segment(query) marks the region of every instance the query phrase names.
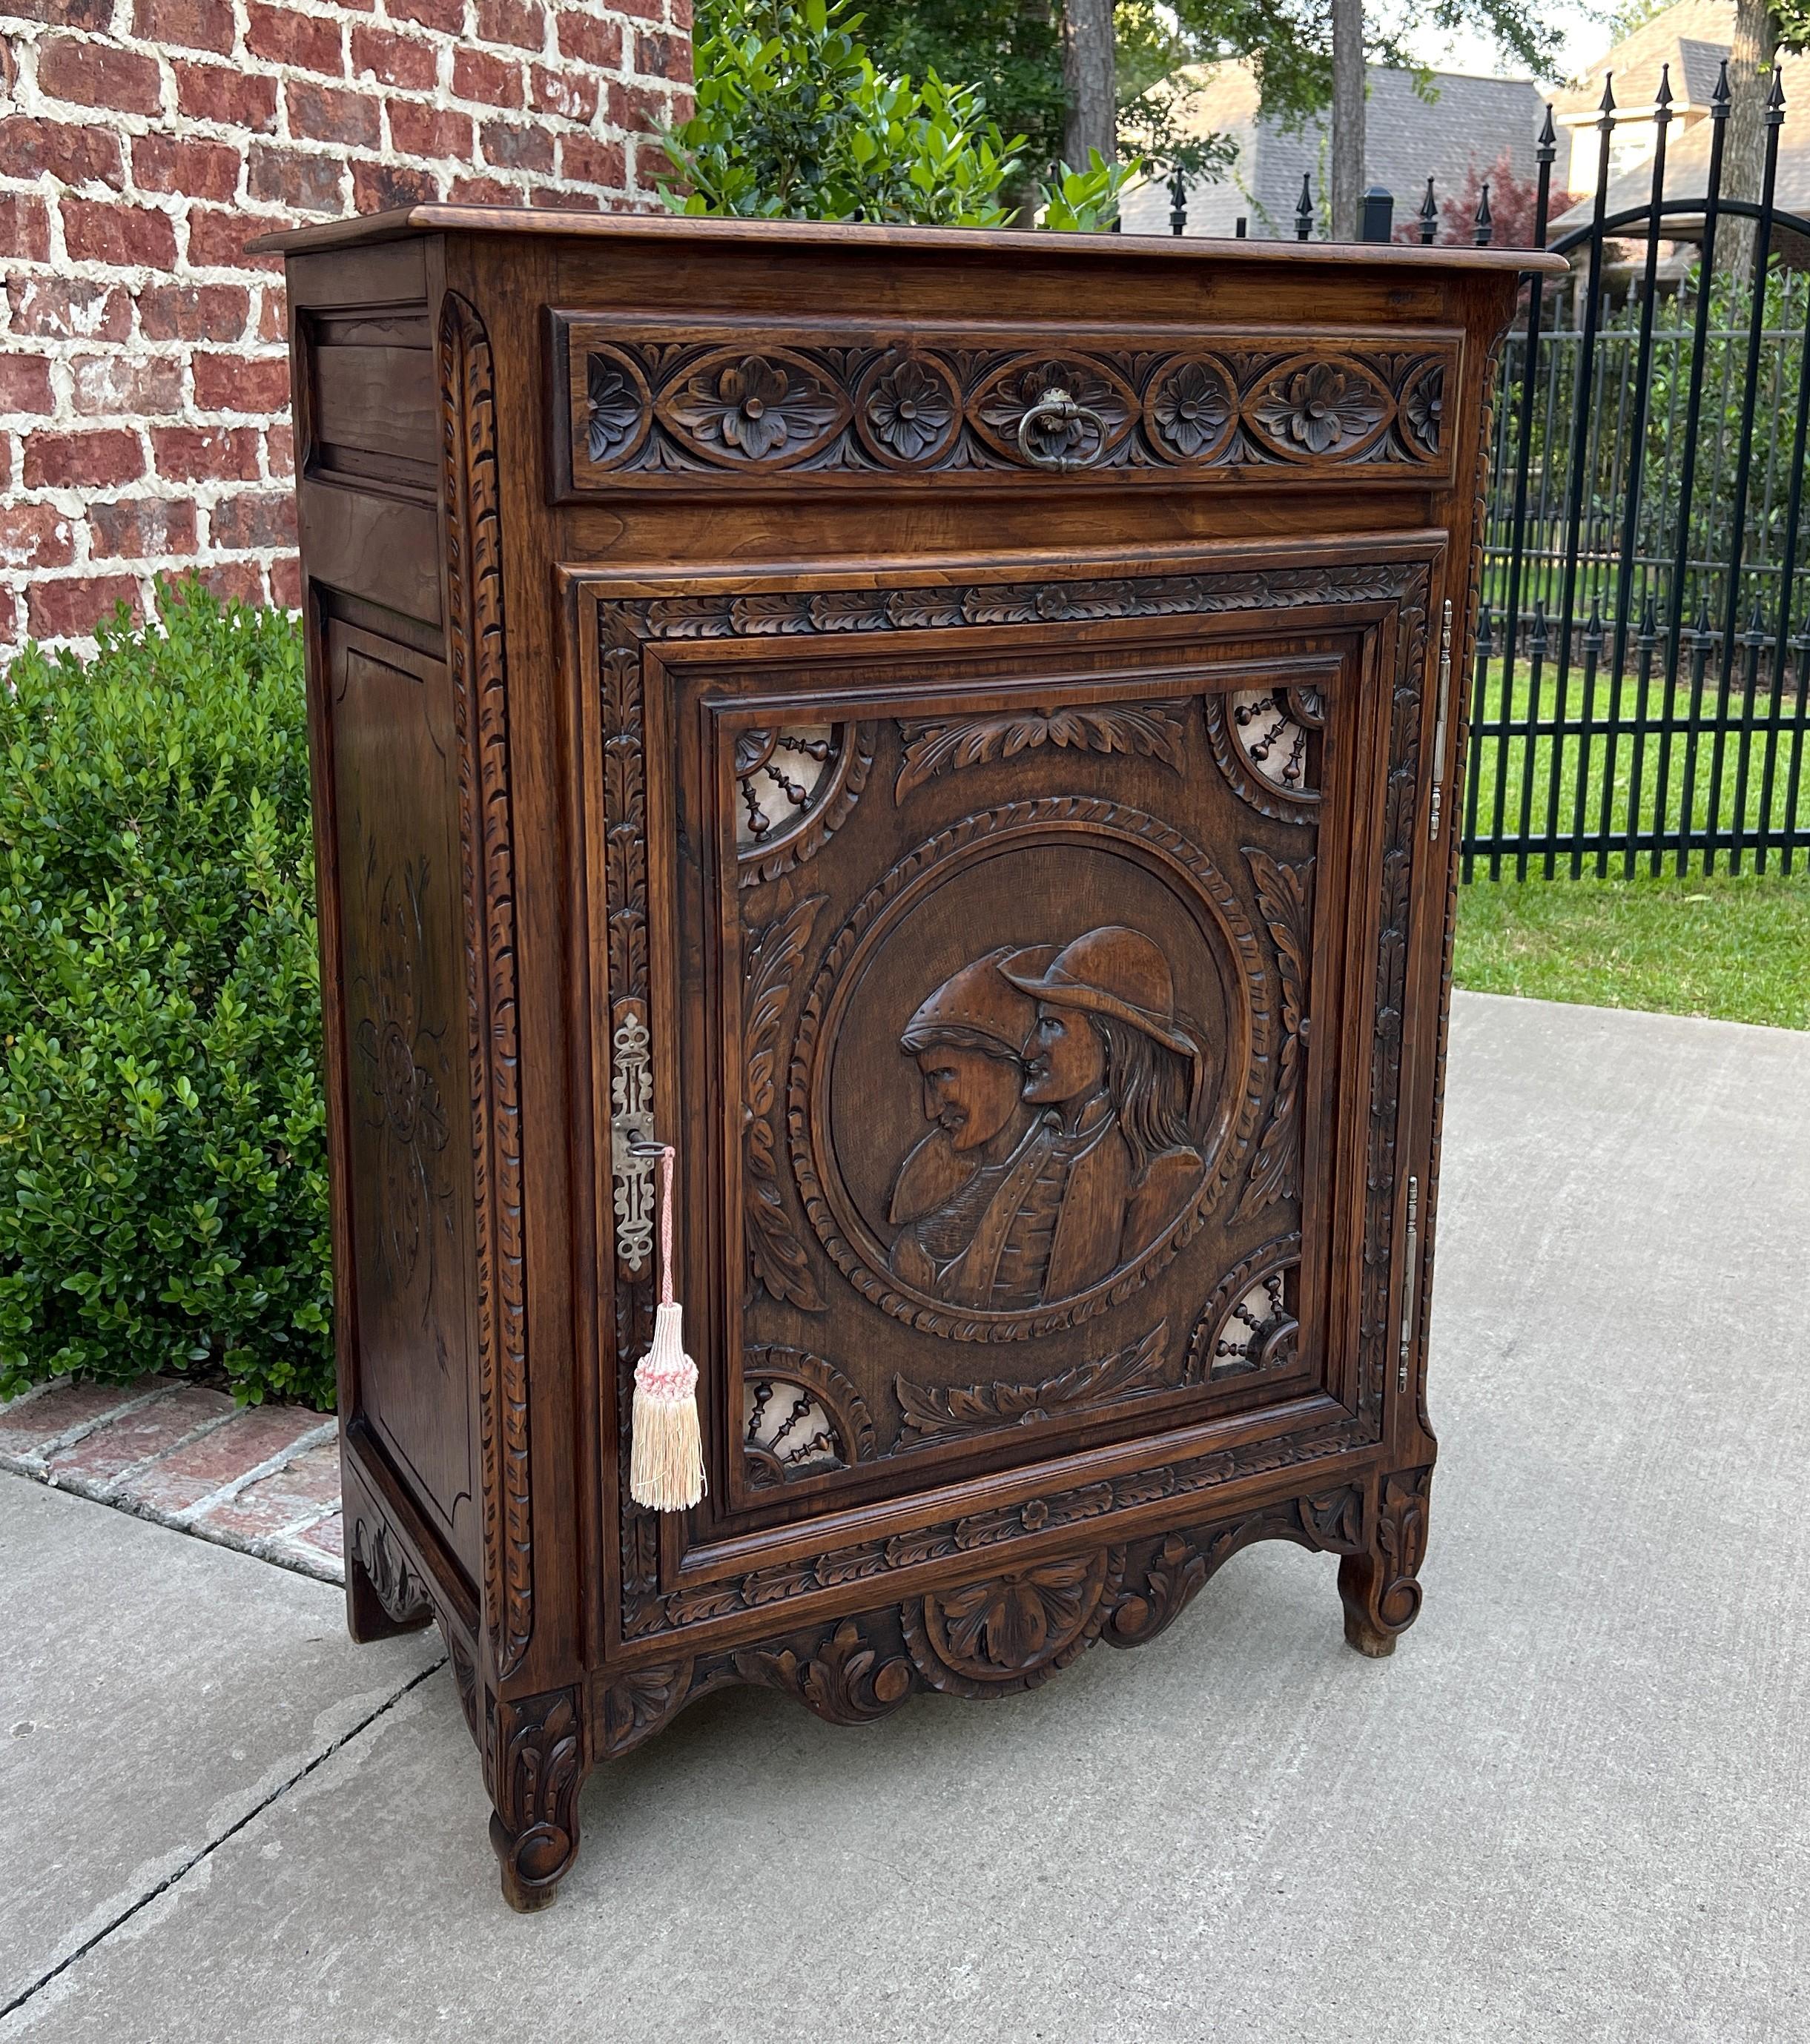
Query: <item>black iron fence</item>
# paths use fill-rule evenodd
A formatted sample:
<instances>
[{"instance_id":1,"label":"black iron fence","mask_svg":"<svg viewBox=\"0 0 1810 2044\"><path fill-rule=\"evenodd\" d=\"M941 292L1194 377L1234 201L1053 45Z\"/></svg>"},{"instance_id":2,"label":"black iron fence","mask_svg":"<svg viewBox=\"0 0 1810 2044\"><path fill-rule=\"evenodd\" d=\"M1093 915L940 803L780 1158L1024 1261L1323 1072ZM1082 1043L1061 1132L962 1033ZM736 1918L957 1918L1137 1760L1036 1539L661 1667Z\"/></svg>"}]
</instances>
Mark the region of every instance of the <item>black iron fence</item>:
<instances>
[{"instance_id":1,"label":"black iron fence","mask_svg":"<svg viewBox=\"0 0 1810 2044\"><path fill-rule=\"evenodd\" d=\"M1555 137L1550 109L1539 138L1534 240L1573 258L1569 279L1530 279L1501 371L1473 698L1463 844L1465 878L1790 868L1810 843L1810 612L1804 601L1804 471L1810 405L1810 222L1776 204L1785 96L1776 73L1766 113L1763 171L1758 197L1729 191L1723 173L1731 99L1725 65L1700 131L1689 137L1687 176L1666 170L1673 120L1669 77L1640 120L1652 140L1643 191L1620 204L1631 173L1615 169L1616 108L1607 86L1599 117L1598 175L1590 217L1554 238L1549 232ZM1389 239L1392 202L1379 192L1366 205L1366 239ZM1417 212L1417 239L1434 240L1439 213L1431 186ZM1309 238L1315 209L1304 180L1297 235ZM1487 186L1471 238L1491 239ZM1171 224L1186 226L1179 195Z\"/></svg>"}]
</instances>

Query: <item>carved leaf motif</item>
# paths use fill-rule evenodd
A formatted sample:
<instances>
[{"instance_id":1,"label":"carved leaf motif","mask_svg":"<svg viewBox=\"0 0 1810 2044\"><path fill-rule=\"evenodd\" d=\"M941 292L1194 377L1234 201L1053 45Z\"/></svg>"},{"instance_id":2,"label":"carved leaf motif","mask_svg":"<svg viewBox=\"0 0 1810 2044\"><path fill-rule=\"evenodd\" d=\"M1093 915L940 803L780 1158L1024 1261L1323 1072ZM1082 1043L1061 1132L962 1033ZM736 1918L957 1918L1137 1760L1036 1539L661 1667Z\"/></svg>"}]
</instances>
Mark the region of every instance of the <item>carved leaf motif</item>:
<instances>
[{"instance_id":1,"label":"carved leaf motif","mask_svg":"<svg viewBox=\"0 0 1810 2044\"><path fill-rule=\"evenodd\" d=\"M809 896L751 940L749 951L744 1030L744 1147L747 1246L752 1278L773 1297L813 1312L825 1310L807 1257L786 1212L778 1184L775 1128L780 1025L800 962L826 896Z\"/></svg>"},{"instance_id":2,"label":"carved leaf motif","mask_svg":"<svg viewBox=\"0 0 1810 2044\"><path fill-rule=\"evenodd\" d=\"M1128 1591L1116 1608L1105 1635L1114 1645L1139 1644L1158 1635L1173 1623L1204 1585L1210 1572L1206 1562L1187 1535L1177 1531L1167 1535L1151 1560L1144 1583L1139 1589Z\"/></svg>"},{"instance_id":3,"label":"carved leaf motif","mask_svg":"<svg viewBox=\"0 0 1810 2044\"><path fill-rule=\"evenodd\" d=\"M1293 1200L1298 1192L1299 1101L1305 981L1309 940L1309 901L1314 861L1288 865L1259 848L1245 847L1245 856L1252 872L1259 904L1276 951L1281 986L1282 1026L1275 1092L1270 1120L1259 1146L1248 1183L1235 1218L1247 1220L1276 1200Z\"/></svg>"},{"instance_id":4,"label":"carved leaf motif","mask_svg":"<svg viewBox=\"0 0 1810 2044\"><path fill-rule=\"evenodd\" d=\"M948 1649L958 1665L978 1663L1004 1673L1032 1666L1066 1642L1085 1622L1097 1575L1097 1558L1081 1555L948 1593L939 1600Z\"/></svg>"},{"instance_id":5,"label":"carved leaf motif","mask_svg":"<svg viewBox=\"0 0 1810 2044\"><path fill-rule=\"evenodd\" d=\"M420 1618L430 1608L428 1594L383 1521L368 1522L361 1516L355 1522L353 1546L355 1557L382 1608L394 1622L404 1625Z\"/></svg>"},{"instance_id":6,"label":"carved leaf motif","mask_svg":"<svg viewBox=\"0 0 1810 2044\"><path fill-rule=\"evenodd\" d=\"M674 1663L636 1668L626 1672L605 1691L603 1700L602 1752L611 1757L619 1756L661 1727L674 1715L688 1692L693 1663L687 1659Z\"/></svg>"},{"instance_id":7,"label":"carved leaf motif","mask_svg":"<svg viewBox=\"0 0 1810 2044\"><path fill-rule=\"evenodd\" d=\"M1136 1342L1109 1356L1083 1362L1048 1380L1025 1383L986 1382L955 1389L916 1385L901 1376L895 1377L895 1392L905 1418L897 1446L902 1449L935 1443L991 1427L1063 1417L1077 1409L1136 1392L1161 1388L1168 1324L1165 1320Z\"/></svg>"},{"instance_id":8,"label":"carved leaf motif","mask_svg":"<svg viewBox=\"0 0 1810 2044\"><path fill-rule=\"evenodd\" d=\"M844 1724L871 1721L886 1715L904 1700L912 1688L913 1672L909 1663L900 1657L883 1660L852 1619L844 1620L813 1654L801 1658L794 1650L737 1654L733 1665L745 1679L786 1689L827 1722Z\"/></svg>"},{"instance_id":9,"label":"carved leaf motif","mask_svg":"<svg viewBox=\"0 0 1810 2044\"><path fill-rule=\"evenodd\" d=\"M1166 702L1146 705L1085 706L942 721L901 723L905 753L895 789L896 803L946 770L959 770L1047 746L1108 754L1136 753L1161 761L1180 774L1184 766L1186 704Z\"/></svg>"}]
</instances>

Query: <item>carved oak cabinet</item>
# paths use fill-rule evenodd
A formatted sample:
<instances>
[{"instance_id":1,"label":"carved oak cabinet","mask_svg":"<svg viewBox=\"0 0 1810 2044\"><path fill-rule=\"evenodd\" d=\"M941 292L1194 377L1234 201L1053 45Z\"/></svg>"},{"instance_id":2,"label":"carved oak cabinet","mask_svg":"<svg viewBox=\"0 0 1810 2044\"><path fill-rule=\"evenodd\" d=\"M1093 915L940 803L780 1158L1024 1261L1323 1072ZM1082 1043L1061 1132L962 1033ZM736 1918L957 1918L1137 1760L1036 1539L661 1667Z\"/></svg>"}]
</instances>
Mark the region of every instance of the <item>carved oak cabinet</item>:
<instances>
[{"instance_id":1,"label":"carved oak cabinet","mask_svg":"<svg viewBox=\"0 0 1810 2044\"><path fill-rule=\"evenodd\" d=\"M286 236L321 888L350 1626L361 1640L436 1620L482 1755L507 1899L544 1902L574 1856L581 1781L721 1684L770 1683L838 1723L874 1719L920 1689L997 1700L1042 1682L1090 1646L1151 1639L1238 1547L1274 1536L1335 1554L1348 1639L1381 1655L1416 1616L1435 1446L1423 1396L1467 651L1492 360L1525 256L507 213L427 206ZM655 1516L628 1496L629 1386L657 1297L651 1137L677 1148L677 1285L700 1375L708 1495L692 1512Z\"/></svg>"}]
</instances>

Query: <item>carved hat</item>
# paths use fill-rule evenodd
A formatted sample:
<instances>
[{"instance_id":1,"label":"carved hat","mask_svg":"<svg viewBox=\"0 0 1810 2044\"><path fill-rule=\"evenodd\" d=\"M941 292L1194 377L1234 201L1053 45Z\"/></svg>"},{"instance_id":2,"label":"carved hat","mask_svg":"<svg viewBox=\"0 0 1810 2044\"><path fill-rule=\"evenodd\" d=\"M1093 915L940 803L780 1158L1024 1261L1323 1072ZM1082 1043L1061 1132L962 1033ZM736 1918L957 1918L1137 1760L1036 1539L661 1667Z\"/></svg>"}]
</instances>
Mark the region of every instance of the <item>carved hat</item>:
<instances>
[{"instance_id":1,"label":"carved hat","mask_svg":"<svg viewBox=\"0 0 1810 2044\"><path fill-rule=\"evenodd\" d=\"M1084 933L1059 952L1040 973L1034 951L1022 951L1005 959L998 969L1007 980L1039 1001L1109 1015L1138 1029L1200 1066L1201 1047L1177 1021L1172 974L1164 952L1150 937L1124 926L1106 926Z\"/></svg>"},{"instance_id":2,"label":"carved hat","mask_svg":"<svg viewBox=\"0 0 1810 2044\"><path fill-rule=\"evenodd\" d=\"M1021 951L1004 946L963 966L938 987L915 1011L901 1037L901 1048L912 1054L958 1034L978 1035L998 1045L1001 1056L1018 1058L1035 1020L1035 1003L1004 977L1000 968L1005 961L1036 959L1041 966L1053 959L1057 947L1046 944Z\"/></svg>"}]
</instances>

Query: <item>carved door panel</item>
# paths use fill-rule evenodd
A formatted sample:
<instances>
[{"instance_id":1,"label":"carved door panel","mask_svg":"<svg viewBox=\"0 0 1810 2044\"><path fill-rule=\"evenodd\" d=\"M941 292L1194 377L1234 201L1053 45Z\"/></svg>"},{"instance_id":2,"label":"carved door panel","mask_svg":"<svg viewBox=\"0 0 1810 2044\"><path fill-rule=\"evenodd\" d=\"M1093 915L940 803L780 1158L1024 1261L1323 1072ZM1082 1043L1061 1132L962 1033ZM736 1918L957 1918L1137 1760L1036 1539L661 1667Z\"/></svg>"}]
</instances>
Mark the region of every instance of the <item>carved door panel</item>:
<instances>
[{"instance_id":1,"label":"carved door panel","mask_svg":"<svg viewBox=\"0 0 1810 2044\"><path fill-rule=\"evenodd\" d=\"M1388 1226L1360 1197L1377 1100L1371 1018L1403 931L1380 943L1393 793L1414 801L1428 571L1425 560L1362 569L1013 588L848 593L847 615L886 615L884 629L841 624L834 594L598 601L606 971L617 1116L644 1111L679 1145L686 1332L702 1374L709 1496L657 1558L632 1507L624 1509L624 1627L629 1632L733 1608L769 1550L782 1594L834 1581L836 1539L904 1525L931 1491L951 1521L1004 1517L993 1539L1036 1535L1052 1485L1071 1510L1109 1514L1164 1494L1182 1444L1195 1483L1375 1437L1382 1385L1351 1269L1359 1229ZM654 1275L643 1180L619 1148L612 1189L620 1365L630 1366ZM862 1573L910 1564L915 1547L867 1539ZM831 1550L799 1572L804 1539Z\"/></svg>"}]
</instances>

